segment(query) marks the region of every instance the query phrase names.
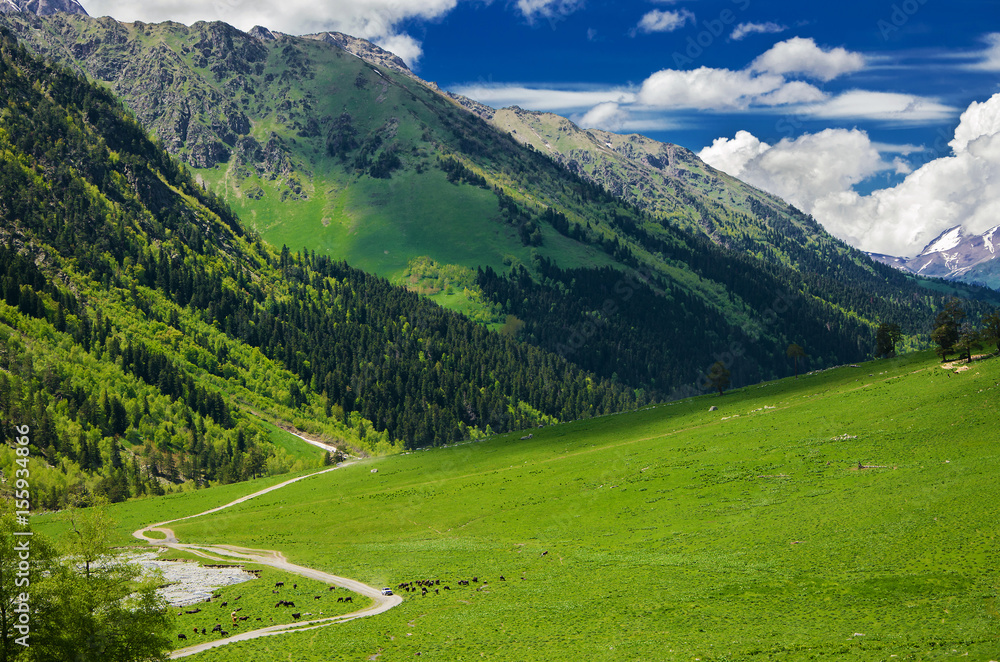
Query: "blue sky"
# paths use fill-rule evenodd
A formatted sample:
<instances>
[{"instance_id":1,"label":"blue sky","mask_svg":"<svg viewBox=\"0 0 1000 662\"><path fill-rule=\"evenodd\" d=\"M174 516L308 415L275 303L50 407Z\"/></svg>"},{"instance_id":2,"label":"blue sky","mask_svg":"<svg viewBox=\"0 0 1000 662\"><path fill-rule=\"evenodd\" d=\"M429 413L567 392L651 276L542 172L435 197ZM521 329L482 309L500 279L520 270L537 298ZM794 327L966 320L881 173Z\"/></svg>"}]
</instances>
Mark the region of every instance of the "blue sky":
<instances>
[{"instance_id":1,"label":"blue sky","mask_svg":"<svg viewBox=\"0 0 1000 662\"><path fill-rule=\"evenodd\" d=\"M1000 139L988 141L1000 128L1000 72L1000 4L994 0L906 0L793 3L756 0L335 0L329 3L312 0L164 0L139 3L122 0L82 0L91 15L109 14L120 20L225 20L245 30L257 24L293 34L337 30L368 38L402 56L421 77L496 107L511 105L558 113L584 126L645 135L691 148L713 165L782 196L811 213L833 233L867 250L912 255L941 231L959 223L976 232L1000 223L1000 194L982 192L1000 189ZM971 189L948 190L961 175ZM956 130L972 136L955 150Z\"/></svg>"}]
</instances>

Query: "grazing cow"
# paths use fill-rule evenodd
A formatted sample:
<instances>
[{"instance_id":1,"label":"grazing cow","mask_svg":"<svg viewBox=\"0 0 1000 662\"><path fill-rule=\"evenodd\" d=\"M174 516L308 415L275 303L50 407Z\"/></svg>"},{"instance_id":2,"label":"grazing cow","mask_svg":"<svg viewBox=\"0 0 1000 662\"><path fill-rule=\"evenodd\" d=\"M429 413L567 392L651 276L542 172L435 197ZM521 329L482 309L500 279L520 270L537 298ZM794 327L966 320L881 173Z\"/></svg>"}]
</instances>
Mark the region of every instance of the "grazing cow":
<instances>
[{"instance_id":1,"label":"grazing cow","mask_svg":"<svg viewBox=\"0 0 1000 662\"><path fill-rule=\"evenodd\" d=\"M272 594L279 594L279 591L275 590L272 590Z\"/></svg>"},{"instance_id":2,"label":"grazing cow","mask_svg":"<svg viewBox=\"0 0 1000 662\"><path fill-rule=\"evenodd\" d=\"M187 614L195 614L200 612L202 610L198 609L193 609L195 610L188 610L184 612Z\"/></svg>"},{"instance_id":3,"label":"grazing cow","mask_svg":"<svg viewBox=\"0 0 1000 662\"><path fill-rule=\"evenodd\" d=\"M506 581L504 576L501 575L499 579L501 581Z\"/></svg>"},{"instance_id":4,"label":"grazing cow","mask_svg":"<svg viewBox=\"0 0 1000 662\"><path fill-rule=\"evenodd\" d=\"M541 556L544 556L548 554L548 551L546 550L541 553Z\"/></svg>"},{"instance_id":5,"label":"grazing cow","mask_svg":"<svg viewBox=\"0 0 1000 662\"><path fill-rule=\"evenodd\" d=\"M187 640L187 638L185 634L181 633L182 634L178 634L178 639L181 640Z\"/></svg>"},{"instance_id":6,"label":"grazing cow","mask_svg":"<svg viewBox=\"0 0 1000 662\"><path fill-rule=\"evenodd\" d=\"M276 608L282 606L283 606L284 601L279 601L273 606Z\"/></svg>"},{"instance_id":7,"label":"grazing cow","mask_svg":"<svg viewBox=\"0 0 1000 662\"><path fill-rule=\"evenodd\" d=\"M220 634L223 637L227 637L229 636L229 632L225 631L221 631Z\"/></svg>"},{"instance_id":8,"label":"grazing cow","mask_svg":"<svg viewBox=\"0 0 1000 662\"><path fill-rule=\"evenodd\" d=\"M444 588L444 590L451 590L449 586L446 585L442 588Z\"/></svg>"},{"instance_id":9,"label":"grazing cow","mask_svg":"<svg viewBox=\"0 0 1000 662\"><path fill-rule=\"evenodd\" d=\"M316 600L320 599L320 596L316 595L318 596L314 596L315 601Z\"/></svg>"},{"instance_id":10,"label":"grazing cow","mask_svg":"<svg viewBox=\"0 0 1000 662\"><path fill-rule=\"evenodd\" d=\"M473 577L472 581L476 583L478 583L479 582L478 577Z\"/></svg>"},{"instance_id":11,"label":"grazing cow","mask_svg":"<svg viewBox=\"0 0 1000 662\"><path fill-rule=\"evenodd\" d=\"M294 602L288 601L286 601L285 604L286 607L295 607L295 606Z\"/></svg>"},{"instance_id":12,"label":"grazing cow","mask_svg":"<svg viewBox=\"0 0 1000 662\"><path fill-rule=\"evenodd\" d=\"M284 586L284 582L276 582L275 587L278 588L282 587Z\"/></svg>"},{"instance_id":13,"label":"grazing cow","mask_svg":"<svg viewBox=\"0 0 1000 662\"><path fill-rule=\"evenodd\" d=\"M340 603L344 601L344 598L342 597L338 597L337 602Z\"/></svg>"},{"instance_id":14,"label":"grazing cow","mask_svg":"<svg viewBox=\"0 0 1000 662\"><path fill-rule=\"evenodd\" d=\"M292 614L293 619L298 619L301 617L301 613L297 612Z\"/></svg>"},{"instance_id":15,"label":"grazing cow","mask_svg":"<svg viewBox=\"0 0 1000 662\"><path fill-rule=\"evenodd\" d=\"M206 633L206 629L204 628L202 628L200 633L203 635L207 634Z\"/></svg>"},{"instance_id":16,"label":"grazing cow","mask_svg":"<svg viewBox=\"0 0 1000 662\"><path fill-rule=\"evenodd\" d=\"M238 600L243 596L240 596L242 595L238 596L233 600L236 601L234 600Z\"/></svg>"},{"instance_id":17,"label":"grazing cow","mask_svg":"<svg viewBox=\"0 0 1000 662\"><path fill-rule=\"evenodd\" d=\"M223 607L228 606L228 602L222 602L220 606Z\"/></svg>"},{"instance_id":18,"label":"grazing cow","mask_svg":"<svg viewBox=\"0 0 1000 662\"><path fill-rule=\"evenodd\" d=\"M434 589L435 594L439 594L439 589L434 588L436 589Z\"/></svg>"},{"instance_id":19,"label":"grazing cow","mask_svg":"<svg viewBox=\"0 0 1000 662\"><path fill-rule=\"evenodd\" d=\"M212 630L212 632L221 632L222 630L221 624L216 624Z\"/></svg>"},{"instance_id":20,"label":"grazing cow","mask_svg":"<svg viewBox=\"0 0 1000 662\"><path fill-rule=\"evenodd\" d=\"M193 630L194 633L197 633L198 632L198 628L196 627L194 627Z\"/></svg>"},{"instance_id":21,"label":"grazing cow","mask_svg":"<svg viewBox=\"0 0 1000 662\"><path fill-rule=\"evenodd\" d=\"M239 617L238 621L245 621L249 619L251 617L247 616L246 616ZM259 619L260 618L256 619L259 620Z\"/></svg>"},{"instance_id":22,"label":"grazing cow","mask_svg":"<svg viewBox=\"0 0 1000 662\"><path fill-rule=\"evenodd\" d=\"M353 602L353 596L349 596L344 599L345 604L347 602Z\"/></svg>"},{"instance_id":23,"label":"grazing cow","mask_svg":"<svg viewBox=\"0 0 1000 662\"><path fill-rule=\"evenodd\" d=\"M297 584L293 584L293 589L297 589Z\"/></svg>"},{"instance_id":24,"label":"grazing cow","mask_svg":"<svg viewBox=\"0 0 1000 662\"><path fill-rule=\"evenodd\" d=\"M327 589L330 591L331 591L335 590L336 586L331 586Z\"/></svg>"},{"instance_id":25,"label":"grazing cow","mask_svg":"<svg viewBox=\"0 0 1000 662\"><path fill-rule=\"evenodd\" d=\"M234 613L238 612L242 610L242 607L238 608L236 608L233 613Z\"/></svg>"}]
</instances>

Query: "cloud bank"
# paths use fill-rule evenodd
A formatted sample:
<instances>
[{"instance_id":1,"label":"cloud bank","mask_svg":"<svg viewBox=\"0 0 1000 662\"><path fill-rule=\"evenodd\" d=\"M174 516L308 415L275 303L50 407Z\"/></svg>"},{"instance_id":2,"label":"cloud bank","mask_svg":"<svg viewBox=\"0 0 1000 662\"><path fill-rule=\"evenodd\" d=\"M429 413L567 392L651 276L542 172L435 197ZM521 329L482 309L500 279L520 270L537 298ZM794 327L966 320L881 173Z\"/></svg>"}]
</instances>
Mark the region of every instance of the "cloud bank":
<instances>
[{"instance_id":1,"label":"cloud bank","mask_svg":"<svg viewBox=\"0 0 1000 662\"><path fill-rule=\"evenodd\" d=\"M973 102L963 114L950 144L952 154L937 156L909 174L900 184L862 196L852 189L853 185L883 170L908 171L908 165L898 159L889 164L880 158L878 149L862 131L828 130L769 146L743 130L731 139L719 138L699 155L713 166L782 197L812 215L832 234L863 250L902 256L914 256L930 241L948 228L961 225L969 232L980 233L1000 222L1000 137L1000 93L983 102Z\"/></svg>"}]
</instances>

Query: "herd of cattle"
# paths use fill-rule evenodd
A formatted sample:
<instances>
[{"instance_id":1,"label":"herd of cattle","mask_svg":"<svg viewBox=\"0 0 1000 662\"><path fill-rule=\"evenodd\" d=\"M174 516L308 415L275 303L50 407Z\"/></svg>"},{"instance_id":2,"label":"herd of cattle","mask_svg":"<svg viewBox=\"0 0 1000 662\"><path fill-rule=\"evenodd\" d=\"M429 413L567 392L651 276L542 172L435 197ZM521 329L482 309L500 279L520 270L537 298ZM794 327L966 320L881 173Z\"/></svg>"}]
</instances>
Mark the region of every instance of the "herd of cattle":
<instances>
[{"instance_id":1,"label":"herd of cattle","mask_svg":"<svg viewBox=\"0 0 1000 662\"><path fill-rule=\"evenodd\" d=\"M421 592L422 596L426 596L432 591L436 594L440 594L440 590L452 590L449 585L441 585L441 579L435 579L431 580L415 580L398 584L396 588L408 592ZM481 583L477 575L471 579L471 584L481 584L476 590L481 592L483 588L488 588L488 584L484 579ZM456 581L456 585L467 586L471 586L470 580L463 580ZM499 581L506 581L505 576L499 575Z\"/></svg>"},{"instance_id":2,"label":"herd of cattle","mask_svg":"<svg viewBox=\"0 0 1000 662\"><path fill-rule=\"evenodd\" d=\"M396 588L408 592L421 592L422 596L427 596L431 591L439 595L441 590L451 591L450 585L442 585L440 578L431 580L417 580L400 583ZM192 627L192 635L199 635L209 636L216 634L224 638L230 635L230 631L224 630L221 623L216 623L214 627L210 630L204 627ZM240 607L230 611L231 624L229 626L231 630L236 630L244 621L248 621L252 617L237 615L244 608ZM485 579L481 583L479 577L474 576L471 580L458 580L455 585L466 586L478 584L477 591L481 591L489 586ZM292 600L280 599L274 605L274 609L291 608L297 608ZM203 611L200 607L176 613L178 616L198 614ZM353 596L341 596L337 598L337 603L353 603ZM297 621L303 616L312 616L312 613L294 612L290 616ZM280 590L285 586L284 582L276 582L272 594L280 594ZM221 598L222 594L214 594L204 602L210 603ZM177 635L179 640L188 640L187 634L181 633ZM218 604L222 608L228 607L229 601L224 601ZM242 598L241 595L231 599L234 603ZM321 595L314 595L313 600L321 600ZM506 581L505 577L501 575L498 581ZM330 586L328 591L333 591L338 587ZM262 621L262 617L256 617L255 622ZM272 615L268 620L273 623L274 619ZM297 584L293 584L292 588L297 590Z\"/></svg>"}]
</instances>

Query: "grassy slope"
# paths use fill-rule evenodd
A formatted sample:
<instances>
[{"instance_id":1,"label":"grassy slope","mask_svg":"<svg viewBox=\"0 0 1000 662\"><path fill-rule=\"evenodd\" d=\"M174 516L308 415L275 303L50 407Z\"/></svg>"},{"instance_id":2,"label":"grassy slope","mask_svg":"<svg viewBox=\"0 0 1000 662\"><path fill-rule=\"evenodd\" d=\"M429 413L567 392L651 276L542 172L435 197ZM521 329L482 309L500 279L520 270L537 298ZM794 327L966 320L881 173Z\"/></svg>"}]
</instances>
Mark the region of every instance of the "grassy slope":
<instances>
[{"instance_id":1,"label":"grassy slope","mask_svg":"<svg viewBox=\"0 0 1000 662\"><path fill-rule=\"evenodd\" d=\"M203 655L205 660L350 659L381 653L379 660L412 659L416 651L436 659L767 659L890 659L934 659L969 653L969 659L991 660L1000 646L995 504L1000 494L994 406L1000 383L1000 361L985 361L958 375L941 370L933 357L923 354L836 370L622 415L538 429L530 442L510 436L473 444L386 458L302 482L227 512L175 527L181 539L282 549L291 560L384 586L419 578L440 578L454 590L425 598L410 593L402 606L379 617L339 626L333 632L248 642ZM455 587L455 580L477 576L490 584L484 591ZM154 505L153 500L120 506L122 512Z\"/></svg>"}]
</instances>

